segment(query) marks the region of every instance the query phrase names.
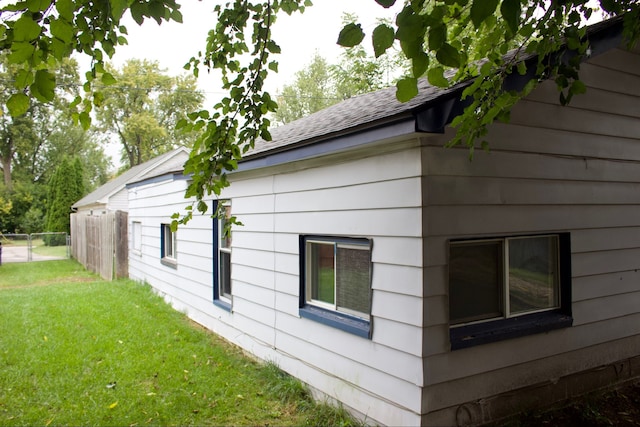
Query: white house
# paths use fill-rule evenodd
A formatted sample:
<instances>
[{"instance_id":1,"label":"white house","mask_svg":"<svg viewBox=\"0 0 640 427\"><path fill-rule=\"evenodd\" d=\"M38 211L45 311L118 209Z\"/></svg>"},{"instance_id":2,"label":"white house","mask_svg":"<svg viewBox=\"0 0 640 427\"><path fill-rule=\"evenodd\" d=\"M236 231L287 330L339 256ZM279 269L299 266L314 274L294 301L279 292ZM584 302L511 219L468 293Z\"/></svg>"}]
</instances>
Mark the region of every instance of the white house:
<instances>
[{"instance_id":1,"label":"white house","mask_svg":"<svg viewBox=\"0 0 640 427\"><path fill-rule=\"evenodd\" d=\"M125 187L128 181L140 179L149 174L160 174L164 173L168 170L173 170L182 166L188 157L188 150L184 147L179 147L139 165L133 167L107 183L101 186L72 205L72 210L80 214L87 215L98 215L119 210L126 212L128 211L128 192Z\"/></svg>"},{"instance_id":2,"label":"white house","mask_svg":"<svg viewBox=\"0 0 640 427\"><path fill-rule=\"evenodd\" d=\"M331 397L376 425L474 425L640 376L640 51L620 48L620 20L597 26L590 34L593 54L580 68L589 92L561 108L554 83L547 81L513 109L510 124L493 124L489 136L491 153L477 152L471 162L467 148L443 148L453 132L446 126L459 109L460 87L440 91L425 85L415 99L405 104L396 102L393 88L359 96L273 131L273 141L259 144L242 162L220 200L209 200L210 205L221 203L245 225L234 228L230 239L221 235L222 222L200 215L173 234L169 227L172 213L184 211L187 178L179 172L155 175L129 182L130 278L145 281L188 316L261 359L273 361L323 395Z\"/></svg>"}]
</instances>

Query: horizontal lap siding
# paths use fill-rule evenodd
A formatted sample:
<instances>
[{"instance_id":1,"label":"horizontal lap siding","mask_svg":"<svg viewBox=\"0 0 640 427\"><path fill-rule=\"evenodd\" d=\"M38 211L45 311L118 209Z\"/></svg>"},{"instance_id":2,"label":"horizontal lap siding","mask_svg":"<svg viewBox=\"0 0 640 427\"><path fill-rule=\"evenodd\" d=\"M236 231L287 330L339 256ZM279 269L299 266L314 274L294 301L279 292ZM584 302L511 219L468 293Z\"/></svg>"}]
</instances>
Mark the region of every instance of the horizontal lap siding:
<instances>
[{"instance_id":1,"label":"horizontal lap siding","mask_svg":"<svg viewBox=\"0 0 640 427\"><path fill-rule=\"evenodd\" d=\"M232 211L244 225L234 230L232 256L234 307L233 315L265 325L271 322L273 355L284 369L307 381L313 386L382 423L397 424L408 413L418 418L420 411L421 358L422 280L420 267L422 262L421 235L421 170L418 148L375 157L365 157L352 161L311 167L266 177L235 178L224 197L232 198ZM315 234L334 236L365 237L373 240L373 340L365 339L299 316L299 236ZM401 410L389 411L388 406L372 404L375 400L395 403ZM260 191L253 196L249 190L254 182ZM263 184L270 181L271 191Z\"/></svg>"},{"instance_id":2,"label":"horizontal lap siding","mask_svg":"<svg viewBox=\"0 0 640 427\"><path fill-rule=\"evenodd\" d=\"M281 367L331 396L382 424L416 424L420 418L422 374L422 259L421 176L420 149L415 147L375 156L363 151L348 162L343 155L339 163L302 162L296 167L258 177L256 173L231 175L232 184L221 196L231 200L232 212L243 224L232 231L232 312L227 312L212 304L212 221L206 217L199 217L178 229L178 264L175 270L160 263L160 223L170 221L171 214L182 210L189 202L183 198L185 184L181 180L131 188L131 221L142 221L142 255L132 254L131 277L141 280L147 280L177 308L184 310L194 319L259 357L276 361ZM373 339L366 339L299 316L300 275L299 236L313 234L367 238L373 241L373 298L372 311Z\"/></svg>"},{"instance_id":3,"label":"horizontal lap siding","mask_svg":"<svg viewBox=\"0 0 640 427\"><path fill-rule=\"evenodd\" d=\"M496 124L489 132L490 153L476 151L473 160L469 162L467 149L442 149L441 145L451 134L429 141L423 152L428 176L425 185L425 229L428 235L425 244L427 288L425 292L425 380L428 385L424 402L428 413L594 367L636 354L640 337L640 169L640 54L615 50L608 60L606 54L581 68L589 93L576 97L569 107L557 106L557 91L552 83L546 82L526 100L515 107L509 124ZM508 235L566 231L571 232L573 327L551 332L454 351L449 350L447 263L448 239L456 238ZM623 71L611 69L616 65L630 64Z\"/></svg>"},{"instance_id":4,"label":"horizontal lap siding","mask_svg":"<svg viewBox=\"0 0 640 427\"><path fill-rule=\"evenodd\" d=\"M161 224L170 224L174 213L184 214L188 202L184 197L186 182L181 180L175 181L167 180L158 183L129 188L129 205L130 209L129 222L141 222L141 251L137 253L130 250L129 263L129 274L132 279L147 282L170 302L177 309L185 312L195 319L202 312L211 312L213 295L212 288L213 269L212 264L212 220L206 215L195 214L187 226L180 226L177 231L176 258L176 268L161 264Z\"/></svg>"}]
</instances>

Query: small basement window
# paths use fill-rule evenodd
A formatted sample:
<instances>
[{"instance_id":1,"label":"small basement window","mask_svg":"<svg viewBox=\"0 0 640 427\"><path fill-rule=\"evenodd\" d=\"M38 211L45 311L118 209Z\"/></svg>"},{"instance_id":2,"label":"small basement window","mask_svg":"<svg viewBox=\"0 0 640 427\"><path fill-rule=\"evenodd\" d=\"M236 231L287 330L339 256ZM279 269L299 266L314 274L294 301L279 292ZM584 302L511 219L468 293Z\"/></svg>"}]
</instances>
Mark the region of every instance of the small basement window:
<instances>
[{"instance_id":1,"label":"small basement window","mask_svg":"<svg viewBox=\"0 0 640 427\"><path fill-rule=\"evenodd\" d=\"M569 233L451 241L449 248L449 312L451 347L455 349L568 326L572 324L570 304L571 299L570 252Z\"/></svg>"},{"instance_id":2,"label":"small basement window","mask_svg":"<svg viewBox=\"0 0 640 427\"><path fill-rule=\"evenodd\" d=\"M370 337L371 327L371 278L372 274L371 251L371 241L367 239L353 238L336 238L320 236L300 236L301 256L300 315L347 331L365 337Z\"/></svg>"}]
</instances>

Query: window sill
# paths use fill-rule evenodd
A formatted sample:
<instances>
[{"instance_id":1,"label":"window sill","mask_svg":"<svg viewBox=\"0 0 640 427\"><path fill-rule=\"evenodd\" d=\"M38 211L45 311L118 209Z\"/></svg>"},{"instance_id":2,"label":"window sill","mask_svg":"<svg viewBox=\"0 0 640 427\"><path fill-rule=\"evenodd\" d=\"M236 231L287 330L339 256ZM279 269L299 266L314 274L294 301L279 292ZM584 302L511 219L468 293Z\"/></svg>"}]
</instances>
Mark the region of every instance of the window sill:
<instances>
[{"instance_id":1,"label":"window sill","mask_svg":"<svg viewBox=\"0 0 640 427\"><path fill-rule=\"evenodd\" d=\"M330 326L361 337L367 338L371 338L371 325L370 321L365 320L342 313L324 309L309 305L307 305L299 309L299 313L301 317L316 321L323 324Z\"/></svg>"},{"instance_id":2,"label":"window sill","mask_svg":"<svg viewBox=\"0 0 640 427\"><path fill-rule=\"evenodd\" d=\"M226 311L231 312L231 304L222 300L218 299L214 299L213 302L214 305Z\"/></svg>"},{"instance_id":3,"label":"window sill","mask_svg":"<svg viewBox=\"0 0 640 427\"><path fill-rule=\"evenodd\" d=\"M450 328L450 334L451 350L456 350L489 343L535 334L568 327L572 326L573 320L571 316L556 311L554 312L548 312L538 313L465 326Z\"/></svg>"},{"instance_id":4,"label":"window sill","mask_svg":"<svg viewBox=\"0 0 640 427\"><path fill-rule=\"evenodd\" d=\"M164 257L166 258L161 258L161 264L172 268L177 269L178 264L176 259L170 258Z\"/></svg>"}]
</instances>

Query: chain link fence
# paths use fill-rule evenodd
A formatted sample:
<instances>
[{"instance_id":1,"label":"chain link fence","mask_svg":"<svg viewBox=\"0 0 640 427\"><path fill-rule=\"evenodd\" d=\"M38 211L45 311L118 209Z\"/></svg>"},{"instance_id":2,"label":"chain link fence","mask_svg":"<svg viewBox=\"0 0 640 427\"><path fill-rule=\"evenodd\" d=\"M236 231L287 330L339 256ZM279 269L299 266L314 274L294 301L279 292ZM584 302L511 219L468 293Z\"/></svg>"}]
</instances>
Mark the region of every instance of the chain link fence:
<instances>
[{"instance_id":1,"label":"chain link fence","mask_svg":"<svg viewBox=\"0 0 640 427\"><path fill-rule=\"evenodd\" d=\"M17 234L0 234L0 264L10 262L23 262L68 259L70 257L70 239L68 233L62 232L49 232L47 233Z\"/></svg>"}]
</instances>

